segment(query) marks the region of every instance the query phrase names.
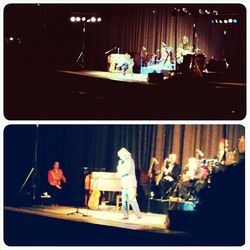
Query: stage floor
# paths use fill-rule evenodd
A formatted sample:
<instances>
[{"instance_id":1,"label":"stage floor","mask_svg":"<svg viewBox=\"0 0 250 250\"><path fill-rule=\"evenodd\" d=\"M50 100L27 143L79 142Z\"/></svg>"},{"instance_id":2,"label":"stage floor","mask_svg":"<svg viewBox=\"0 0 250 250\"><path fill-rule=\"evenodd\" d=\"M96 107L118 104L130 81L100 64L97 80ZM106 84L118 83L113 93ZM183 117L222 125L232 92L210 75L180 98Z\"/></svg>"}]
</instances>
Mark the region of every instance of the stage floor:
<instances>
[{"instance_id":1,"label":"stage floor","mask_svg":"<svg viewBox=\"0 0 250 250\"><path fill-rule=\"evenodd\" d=\"M162 214L142 213L143 217L138 220L131 210L129 220L122 220L123 215L121 210L117 210L115 206L110 206L102 207L98 210L87 210L80 207L78 211L83 214L76 214L77 207L63 206L56 206L34 205L29 207L4 207L4 241L6 245L11 246L216 246L238 246L243 244L244 242L242 229L235 231L234 228L218 233L215 228L196 228L199 230L192 230L189 226L195 224L194 217L190 214L177 213L172 221L176 227L170 230L165 223L166 215Z\"/></svg>"},{"instance_id":2,"label":"stage floor","mask_svg":"<svg viewBox=\"0 0 250 250\"><path fill-rule=\"evenodd\" d=\"M93 78L109 80L121 82L134 83L144 84L148 85L149 84L147 81L147 75L133 73L132 75L130 74L122 75L122 73L118 72L112 73L114 72L96 71L73 71L69 71L59 70L58 72L68 73L70 74L79 75L87 77L93 77Z\"/></svg>"},{"instance_id":3,"label":"stage floor","mask_svg":"<svg viewBox=\"0 0 250 250\"><path fill-rule=\"evenodd\" d=\"M137 219L132 210L130 212L130 216L128 220L123 220L122 218L123 214L122 214L121 210L117 210L115 206L100 206L99 210L92 210L83 208L79 208L78 211L83 214L72 214L68 215L68 214L76 211L78 209L76 207L62 206L51 206L38 205L30 207L23 207L19 208L15 207L5 207L5 210L15 212L43 216L58 219L73 221L95 224L100 225L116 227L129 229L134 230L152 231L162 233L170 233L171 231L166 229L165 219L166 221L166 215L149 213L142 213L143 215L142 219Z\"/></svg>"},{"instance_id":4,"label":"stage floor","mask_svg":"<svg viewBox=\"0 0 250 250\"><path fill-rule=\"evenodd\" d=\"M122 75L122 73L118 72L97 71L94 70L78 71L58 70L58 72L60 72L70 74L77 75L99 79L111 80L114 81L130 83L135 83L145 85L158 85L158 83L156 83L148 82L148 75L146 74L139 74L137 73ZM241 87L245 88L247 84L243 83L234 82L216 81L210 81L210 84L214 86L216 88L224 88ZM169 77L164 77L164 80L169 79Z\"/></svg>"}]
</instances>

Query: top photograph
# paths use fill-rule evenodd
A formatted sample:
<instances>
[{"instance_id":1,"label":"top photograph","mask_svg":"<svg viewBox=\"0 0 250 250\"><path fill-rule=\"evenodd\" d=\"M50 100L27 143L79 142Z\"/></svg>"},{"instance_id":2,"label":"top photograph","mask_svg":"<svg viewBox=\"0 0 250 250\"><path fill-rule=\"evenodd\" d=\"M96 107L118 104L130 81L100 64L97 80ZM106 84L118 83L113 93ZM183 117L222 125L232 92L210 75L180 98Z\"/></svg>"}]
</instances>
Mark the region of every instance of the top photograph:
<instances>
[{"instance_id":1,"label":"top photograph","mask_svg":"<svg viewBox=\"0 0 250 250\"><path fill-rule=\"evenodd\" d=\"M246 115L246 7L240 4L107 4L9 4L4 7L4 116L9 120L243 120Z\"/></svg>"}]
</instances>

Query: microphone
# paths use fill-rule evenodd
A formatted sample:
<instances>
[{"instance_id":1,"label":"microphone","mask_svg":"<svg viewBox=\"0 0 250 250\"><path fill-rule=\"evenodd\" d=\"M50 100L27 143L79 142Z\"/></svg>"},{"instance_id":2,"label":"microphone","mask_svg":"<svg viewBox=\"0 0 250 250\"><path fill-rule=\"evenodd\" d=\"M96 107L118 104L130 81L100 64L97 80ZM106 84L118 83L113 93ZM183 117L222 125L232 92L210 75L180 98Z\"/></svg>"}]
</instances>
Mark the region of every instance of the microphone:
<instances>
[{"instance_id":1,"label":"microphone","mask_svg":"<svg viewBox=\"0 0 250 250\"><path fill-rule=\"evenodd\" d=\"M116 47L113 48L105 52L105 55L118 48Z\"/></svg>"}]
</instances>

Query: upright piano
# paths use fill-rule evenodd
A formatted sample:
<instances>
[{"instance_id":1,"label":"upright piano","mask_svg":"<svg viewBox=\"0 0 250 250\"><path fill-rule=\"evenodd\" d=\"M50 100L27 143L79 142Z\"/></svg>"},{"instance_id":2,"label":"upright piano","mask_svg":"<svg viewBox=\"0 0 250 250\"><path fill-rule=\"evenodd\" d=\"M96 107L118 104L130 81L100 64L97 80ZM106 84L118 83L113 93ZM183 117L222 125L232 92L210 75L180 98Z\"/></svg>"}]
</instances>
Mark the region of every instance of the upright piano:
<instances>
[{"instance_id":1,"label":"upright piano","mask_svg":"<svg viewBox=\"0 0 250 250\"><path fill-rule=\"evenodd\" d=\"M89 180L89 184L86 176L85 185L85 189L92 191L104 191L117 192L121 191L121 183L120 179L115 172L93 172L88 176Z\"/></svg>"},{"instance_id":2,"label":"upright piano","mask_svg":"<svg viewBox=\"0 0 250 250\"><path fill-rule=\"evenodd\" d=\"M111 192L121 192L121 183L120 179L115 172L93 172L85 177L85 190L89 191L85 195L85 202L84 200L85 206L87 203L89 207L92 208L88 201L91 200L91 196L97 192L94 191L104 191L109 192L108 195L108 201L112 200L111 199ZM98 200L95 202L99 203Z\"/></svg>"},{"instance_id":3,"label":"upright piano","mask_svg":"<svg viewBox=\"0 0 250 250\"><path fill-rule=\"evenodd\" d=\"M110 54L108 57L108 71L111 72L119 72L122 70L116 69L116 65L118 65L122 64L122 62L126 59L131 59L131 56L128 54Z\"/></svg>"}]
</instances>

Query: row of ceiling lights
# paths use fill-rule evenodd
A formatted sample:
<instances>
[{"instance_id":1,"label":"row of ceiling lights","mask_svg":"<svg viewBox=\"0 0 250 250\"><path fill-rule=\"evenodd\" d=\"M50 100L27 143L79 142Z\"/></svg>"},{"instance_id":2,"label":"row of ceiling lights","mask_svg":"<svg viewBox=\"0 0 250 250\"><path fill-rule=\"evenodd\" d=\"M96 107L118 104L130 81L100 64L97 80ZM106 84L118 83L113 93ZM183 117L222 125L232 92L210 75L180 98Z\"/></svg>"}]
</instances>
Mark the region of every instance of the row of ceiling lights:
<instances>
[{"instance_id":1,"label":"row of ceiling lights","mask_svg":"<svg viewBox=\"0 0 250 250\"><path fill-rule=\"evenodd\" d=\"M100 22L102 21L101 17L97 17L93 16L89 18L88 18L84 16L83 17L77 16L71 16L70 19L70 21L74 23L75 22L90 22L94 23L96 22Z\"/></svg>"},{"instance_id":2,"label":"row of ceiling lights","mask_svg":"<svg viewBox=\"0 0 250 250\"><path fill-rule=\"evenodd\" d=\"M228 19L212 19L211 22L215 24L224 24L222 23L227 24L236 24L238 23L238 19L236 18L230 18Z\"/></svg>"},{"instance_id":3,"label":"row of ceiling lights","mask_svg":"<svg viewBox=\"0 0 250 250\"><path fill-rule=\"evenodd\" d=\"M189 10L186 8L185 7L181 8L175 7L176 8L172 9L172 13L174 14L189 15L195 14L211 16L211 15L214 16L218 16L219 14L218 10L200 9L202 8L195 10L191 9Z\"/></svg>"}]
</instances>

